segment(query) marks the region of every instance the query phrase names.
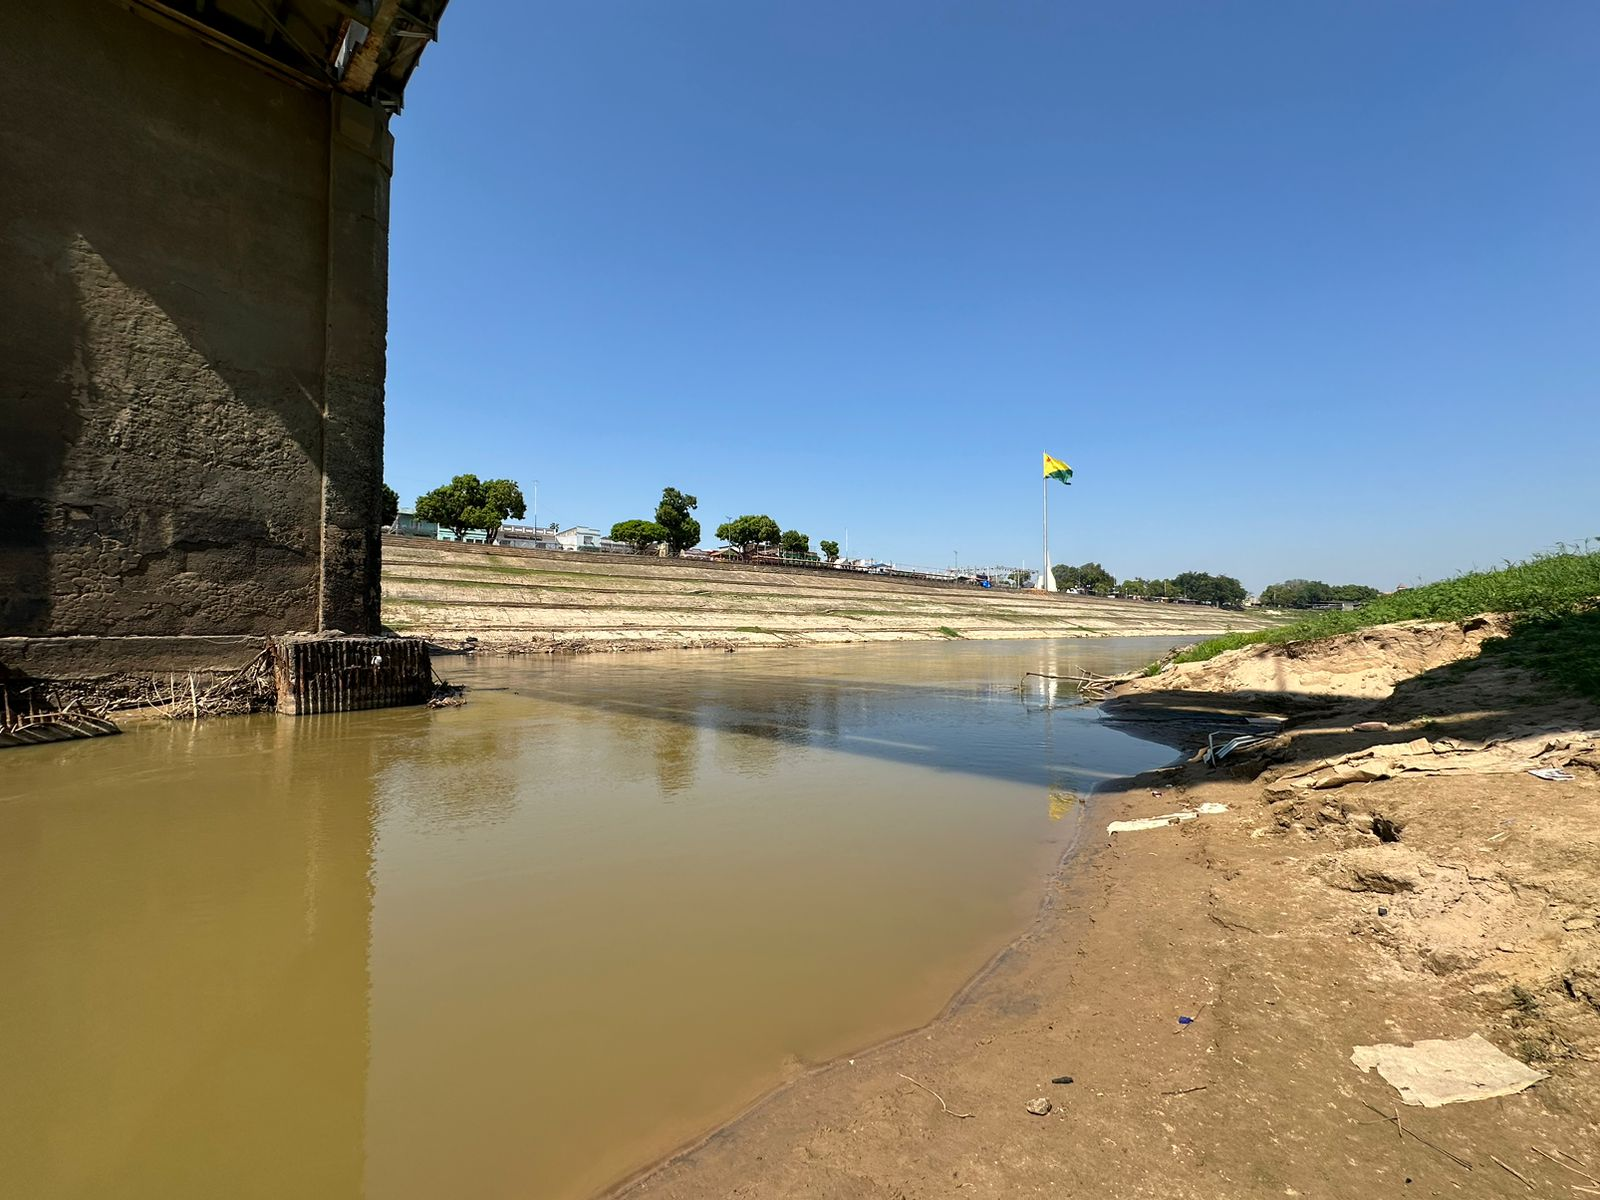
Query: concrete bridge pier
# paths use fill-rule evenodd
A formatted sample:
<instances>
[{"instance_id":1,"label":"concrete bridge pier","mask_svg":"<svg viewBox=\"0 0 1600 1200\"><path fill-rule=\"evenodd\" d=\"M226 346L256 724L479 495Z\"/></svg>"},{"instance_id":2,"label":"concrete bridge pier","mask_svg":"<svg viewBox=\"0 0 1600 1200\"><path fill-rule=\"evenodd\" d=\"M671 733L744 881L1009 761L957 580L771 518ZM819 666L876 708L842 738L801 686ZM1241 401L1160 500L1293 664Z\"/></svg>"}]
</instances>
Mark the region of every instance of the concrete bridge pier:
<instances>
[{"instance_id":1,"label":"concrete bridge pier","mask_svg":"<svg viewBox=\"0 0 1600 1200\"><path fill-rule=\"evenodd\" d=\"M45 680L229 669L249 659L275 634L332 629L377 633L391 140L388 124L419 54L435 33L442 0L273 0L18 0L0 46L0 431L0 667Z\"/></svg>"}]
</instances>

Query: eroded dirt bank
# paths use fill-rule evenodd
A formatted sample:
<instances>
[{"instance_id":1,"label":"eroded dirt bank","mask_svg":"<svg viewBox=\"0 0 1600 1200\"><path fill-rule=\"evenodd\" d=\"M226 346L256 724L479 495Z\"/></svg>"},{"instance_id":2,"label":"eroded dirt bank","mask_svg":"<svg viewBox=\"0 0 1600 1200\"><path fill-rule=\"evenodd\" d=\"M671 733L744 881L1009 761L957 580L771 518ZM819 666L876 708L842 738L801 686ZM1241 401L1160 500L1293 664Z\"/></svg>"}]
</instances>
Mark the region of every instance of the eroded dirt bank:
<instances>
[{"instance_id":1,"label":"eroded dirt bank","mask_svg":"<svg viewBox=\"0 0 1600 1200\"><path fill-rule=\"evenodd\" d=\"M880 1197L1055 1195L1176 1197L1429 1195L1578 1197L1600 1174L1600 750L1600 711L1547 693L1537 680L1457 649L1474 631L1377 632L1314 663L1324 693L1173 690L1170 679L1147 681L1111 705L1119 719L1149 722L1187 750L1223 723L1205 710L1294 713L1270 740L1236 751L1214 769L1196 761L1118 785L1091 801L1089 846L1050 886L1041 919L945 1019L895 1043L806 1075L697 1147L620 1191L627 1196ZM1521 1094L1430 1109L1400 1105L1395 1089L1350 1062L1354 1046L1478 1035L1549 1076ZM1410 747L1393 777L1329 785L1341 760L1383 746ZM1107 821L1195 808L1221 803L1228 811L1145 832L1104 835ZM1414 666L1388 684L1373 684L1367 654L1383 639ZM1201 690L1246 666L1217 659L1184 681ZM1525 773L1528 754L1574 777L1550 783ZM1529 739L1497 757L1478 748L1507 735ZM1025 1106L1048 1097L1053 1110L1036 1117Z\"/></svg>"}]
</instances>

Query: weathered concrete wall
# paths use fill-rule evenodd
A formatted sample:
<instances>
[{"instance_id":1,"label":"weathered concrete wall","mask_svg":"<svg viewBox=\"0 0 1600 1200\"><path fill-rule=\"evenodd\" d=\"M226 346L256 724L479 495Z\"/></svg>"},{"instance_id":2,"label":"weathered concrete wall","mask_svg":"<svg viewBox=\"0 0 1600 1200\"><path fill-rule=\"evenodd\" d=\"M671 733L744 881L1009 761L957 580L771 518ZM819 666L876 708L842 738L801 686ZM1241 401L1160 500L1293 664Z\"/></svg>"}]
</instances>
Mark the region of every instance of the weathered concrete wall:
<instances>
[{"instance_id":1,"label":"weathered concrete wall","mask_svg":"<svg viewBox=\"0 0 1600 1200\"><path fill-rule=\"evenodd\" d=\"M385 116L351 98L312 90L104 0L26 0L10 8L0 51L0 474L0 640L25 638L34 673L47 673L53 639L107 638L105 670L137 670L159 644L164 662L182 656L182 639L330 628L376 631L390 145Z\"/></svg>"}]
</instances>

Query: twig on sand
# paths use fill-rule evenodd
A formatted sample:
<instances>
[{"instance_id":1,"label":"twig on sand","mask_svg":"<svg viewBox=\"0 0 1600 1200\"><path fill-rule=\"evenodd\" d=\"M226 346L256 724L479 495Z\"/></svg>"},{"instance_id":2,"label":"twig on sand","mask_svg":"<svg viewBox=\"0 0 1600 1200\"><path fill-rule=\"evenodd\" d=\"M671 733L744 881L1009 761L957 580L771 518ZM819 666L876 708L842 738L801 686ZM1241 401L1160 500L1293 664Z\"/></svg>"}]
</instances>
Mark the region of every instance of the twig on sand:
<instances>
[{"instance_id":1,"label":"twig on sand","mask_svg":"<svg viewBox=\"0 0 1600 1200\"><path fill-rule=\"evenodd\" d=\"M1492 1154L1488 1156L1491 1161L1521 1181L1531 1190L1533 1186L1529 1180L1519 1172Z\"/></svg>"},{"instance_id":2,"label":"twig on sand","mask_svg":"<svg viewBox=\"0 0 1600 1200\"><path fill-rule=\"evenodd\" d=\"M952 1110L937 1092L907 1075L897 1072L900 1078L904 1079L920 1089L927 1092L940 1102L942 1110L947 1114L959 1119L971 1118L975 1114L958 1112Z\"/></svg>"},{"instance_id":3,"label":"twig on sand","mask_svg":"<svg viewBox=\"0 0 1600 1200\"><path fill-rule=\"evenodd\" d=\"M1171 1096L1184 1095L1208 1089L1209 1084L1167 1091L1163 1091L1159 1094Z\"/></svg>"},{"instance_id":4,"label":"twig on sand","mask_svg":"<svg viewBox=\"0 0 1600 1200\"><path fill-rule=\"evenodd\" d=\"M1363 1100L1364 1106L1377 1113L1384 1123L1392 1121L1402 1130L1402 1140L1406 1136L1449 1158L1464 1169L1470 1171L1474 1168L1469 1161L1438 1145L1411 1130L1403 1128L1399 1123L1398 1115L1392 1116Z\"/></svg>"},{"instance_id":5,"label":"twig on sand","mask_svg":"<svg viewBox=\"0 0 1600 1200\"><path fill-rule=\"evenodd\" d=\"M1201 1005L1196 1011L1194 1017L1185 1023L1181 1023L1174 1033L1181 1033L1185 1032L1195 1024L1211 1004L1210 999Z\"/></svg>"},{"instance_id":6,"label":"twig on sand","mask_svg":"<svg viewBox=\"0 0 1600 1200\"><path fill-rule=\"evenodd\" d=\"M1600 1179L1563 1161L1555 1156L1541 1149L1537 1146L1530 1146L1534 1152L1594 1184L1600 1185Z\"/></svg>"}]
</instances>

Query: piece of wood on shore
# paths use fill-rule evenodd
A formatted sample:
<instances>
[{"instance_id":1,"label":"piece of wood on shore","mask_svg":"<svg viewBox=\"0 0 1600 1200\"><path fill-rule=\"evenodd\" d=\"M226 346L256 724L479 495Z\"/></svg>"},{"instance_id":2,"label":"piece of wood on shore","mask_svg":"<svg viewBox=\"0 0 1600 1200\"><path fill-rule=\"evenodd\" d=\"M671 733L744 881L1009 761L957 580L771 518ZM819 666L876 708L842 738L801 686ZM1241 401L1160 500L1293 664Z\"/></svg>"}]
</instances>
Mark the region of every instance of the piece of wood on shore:
<instances>
[{"instance_id":1,"label":"piece of wood on shore","mask_svg":"<svg viewBox=\"0 0 1600 1200\"><path fill-rule=\"evenodd\" d=\"M10 725L0 726L0 748L16 747L119 734L121 729L110 720L87 713L58 711L54 712L29 714L15 719Z\"/></svg>"},{"instance_id":2,"label":"piece of wood on shore","mask_svg":"<svg viewBox=\"0 0 1600 1200\"><path fill-rule=\"evenodd\" d=\"M1025 672L1019 690L1024 686L1027 678L1032 677L1062 681L1072 684L1081 694L1094 699L1104 698L1112 688L1139 677L1140 672L1129 672L1113 675L1101 675L1086 669L1073 674L1061 675L1042 672Z\"/></svg>"}]
</instances>

